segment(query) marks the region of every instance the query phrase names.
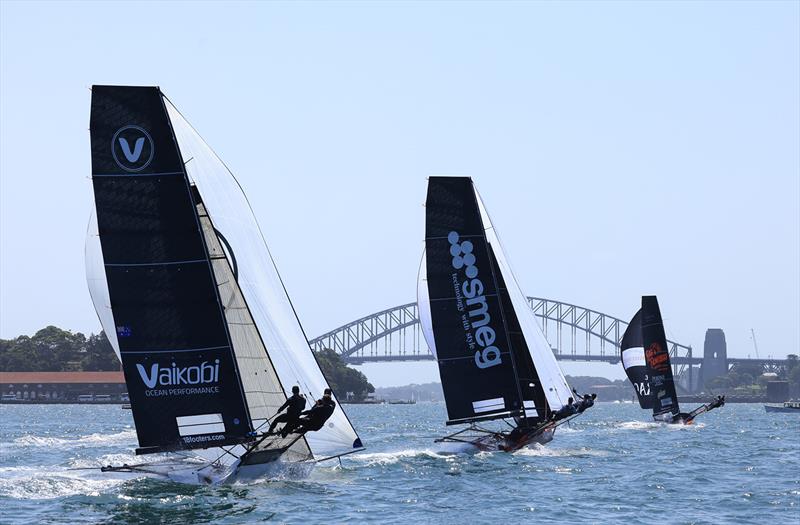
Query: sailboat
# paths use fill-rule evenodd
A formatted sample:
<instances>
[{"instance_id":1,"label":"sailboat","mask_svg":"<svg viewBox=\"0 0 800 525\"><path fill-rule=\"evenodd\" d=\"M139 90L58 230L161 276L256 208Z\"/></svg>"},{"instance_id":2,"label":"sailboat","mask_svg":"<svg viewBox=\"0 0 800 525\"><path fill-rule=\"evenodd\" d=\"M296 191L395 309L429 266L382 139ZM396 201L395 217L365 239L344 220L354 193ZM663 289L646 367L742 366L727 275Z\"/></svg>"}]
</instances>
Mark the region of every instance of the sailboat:
<instances>
[{"instance_id":1,"label":"sailboat","mask_svg":"<svg viewBox=\"0 0 800 525\"><path fill-rule=\"evenodd\" d=\"M557 426L574 417L570 388L512 272L496 231L470 177L429 177L427 189L425 246L418 278L418 304L421 327L429 349L437 359L448 415L447 425L468 425L463 429L436 441L466 443L484 451L514 451L533 443L543 444L552 440ZM478 424L493 420L506 420L511 430L493 430Z\"/></svg>"},{"instance_id":2,"label":"sailboat","mask_svg":"<svg viewBox=\"0 0 800 525\"><path fill-rule=\"evenodd\" d=\"M632 318L623 336L620 346L622 365L636 392L641 409L652 409L654 421L675 424L691 424L697 416L724 405L724 396L720 396L711 402L703 405L688 413L681 412L679 405L661 313L656 296L642 296L641 308Z\"/></svg>"},{"instance_id":3,"label":"sailboat","mask_svg":"<svg viewBox=\"0 0 800 525\"><path fill-rule=\"evenodd\" d=\"M223 163L157 87L92 86L90 128L94 205L86 242L87 279L91 297L104 330L122 364L139 446L135 452L153 460L105 467L105 471L139 472L194 483L217 483L257 479L301 464L305 465L361 450L363 445L340 403L320 430L303 434L267 435L267 426L296 384L312 403L329 387L306 338L242 188Z\"/></svg>"}]
</instances>

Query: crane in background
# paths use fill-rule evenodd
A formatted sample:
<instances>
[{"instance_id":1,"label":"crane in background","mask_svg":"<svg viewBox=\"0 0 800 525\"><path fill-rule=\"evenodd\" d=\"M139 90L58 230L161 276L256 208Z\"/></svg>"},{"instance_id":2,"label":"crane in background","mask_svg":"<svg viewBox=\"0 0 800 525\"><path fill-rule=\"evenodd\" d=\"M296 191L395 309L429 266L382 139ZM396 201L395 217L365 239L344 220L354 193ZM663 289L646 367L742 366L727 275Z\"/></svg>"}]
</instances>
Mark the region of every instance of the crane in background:
<instances>
[{"instance_id":1,"label":"crane in background","mask_svg":"<svg viewBox=\"0 0 800 525\"><path fill-rule=\"evenodd\" d=\"M755 333L753 328L751 328L751 331L754 348L757 360L758 359L760 359L758 351L758 348Z\"/></svg>"}]
</instances>

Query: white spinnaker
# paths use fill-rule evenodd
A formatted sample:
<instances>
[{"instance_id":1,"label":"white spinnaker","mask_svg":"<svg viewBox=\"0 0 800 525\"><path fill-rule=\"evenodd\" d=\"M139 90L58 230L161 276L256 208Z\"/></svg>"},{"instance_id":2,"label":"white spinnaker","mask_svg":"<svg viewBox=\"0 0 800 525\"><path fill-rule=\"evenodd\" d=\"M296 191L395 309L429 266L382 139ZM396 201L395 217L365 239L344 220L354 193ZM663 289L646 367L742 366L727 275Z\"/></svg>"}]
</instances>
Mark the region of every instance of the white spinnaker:
<instances>
[{"instance_id":1,"label":"white spinnaker","mask_svg":"<svg viewBox=\"0 0 800 525\"><path fill-rule=\"evenodd\" d=\"M502 275L506 285L532 359L551 410L556 411L566 404L572 393L552 350L536 320L533 312L514 275L503 249L498 235L492 223L478 192L474 189L486 235L487 241L492 247Z\"/></svg>"},{"instance_id":2,"label":"white spinnaker","mask_svg":"<svg viewBox=\"0 0 800 525\"><path fill-rule=\"evenodd\" d=\"M417 307L420 324L425 340L434 358L437 358L437 354L432 324L432 319L429 294L427 278L427 267L426 250L423 248L422 258L418 274L417 291Z\"/></svg>"},{"instance_id":3,"label":"white spinnaker","mask_svg":"<svg viewBox=\"0 0 800 525\"><path fill-rule=\"evenodd\" d=\"M95 210L93 205L88 225L85 246L85 262L87 283L91 298L102 327L117 357L121 360L121 356L112 309L111 310L110 297L107 282L98 225Z\"/></svg>"},{"instance_id":4,"label":"white spinnaker","mask_svg":"<svg viewBox=\"0 0 800 525\"><path fill-rule=\"evenodd\" d=\"M231 247L238 269L238 283L269 355L287 396L291 394L290 389L295 384L310 397L309 405L322 396L324 389L329 387L318 365L292 306L245 194L230 171L170 102L165 98L165 103L190 180L197 185L215 228L225 237ZM339 403L331 417L319 431L306 433L306 437L313 454L322 457L352 452L358 436Z\"/></svg>"}]
</instances>

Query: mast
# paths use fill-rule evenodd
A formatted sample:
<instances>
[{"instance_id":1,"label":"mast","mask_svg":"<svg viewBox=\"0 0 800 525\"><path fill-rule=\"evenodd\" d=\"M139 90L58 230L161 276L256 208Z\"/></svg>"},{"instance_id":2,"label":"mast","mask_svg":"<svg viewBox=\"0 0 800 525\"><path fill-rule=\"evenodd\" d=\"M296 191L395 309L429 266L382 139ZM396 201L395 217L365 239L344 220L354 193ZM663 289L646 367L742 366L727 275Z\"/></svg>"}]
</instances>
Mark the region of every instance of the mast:
<instances>
[{"instance_id":1,"label":"mast","mask_svg":"<svg viewBox=\"0 0 800 525\"><path fill-rule=\"evenodd\" d=\"M656 296L643 296L641 312L642 340L651 390L653 417L658 420L670 420L680 413L677 396L661 314Z\"/></svg>"}]
</instances>

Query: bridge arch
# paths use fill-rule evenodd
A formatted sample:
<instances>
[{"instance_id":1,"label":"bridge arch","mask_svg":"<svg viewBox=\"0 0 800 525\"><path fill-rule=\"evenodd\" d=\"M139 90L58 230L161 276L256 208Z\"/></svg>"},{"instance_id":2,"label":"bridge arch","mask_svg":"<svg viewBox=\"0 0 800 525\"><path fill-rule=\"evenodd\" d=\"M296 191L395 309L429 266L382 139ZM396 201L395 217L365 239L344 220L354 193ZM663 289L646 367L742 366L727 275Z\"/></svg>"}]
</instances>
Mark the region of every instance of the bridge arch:
<instances>
[{"instance_id":1,"label":"bridge arch","mask_svg":"<svg viewBox=\"0 0 800 525\"><path fill-rule=\"evenodd\" d=\"M361 364L370 362L417 361L433 359L420 331L417 303L413 302L383 310L361 318L339 327L311 340L310 344L316 352L325 348L334 349L348 364ZM619 362L619 343L629 322L585 307L545 298L527 297L528 301L548 341L559 359L582 361L600 361L615 363ZM701 359L693 359L691 346L669 341L667 342L678 374L688 365L700 363Z\"/></svg>"}]
</instances>

